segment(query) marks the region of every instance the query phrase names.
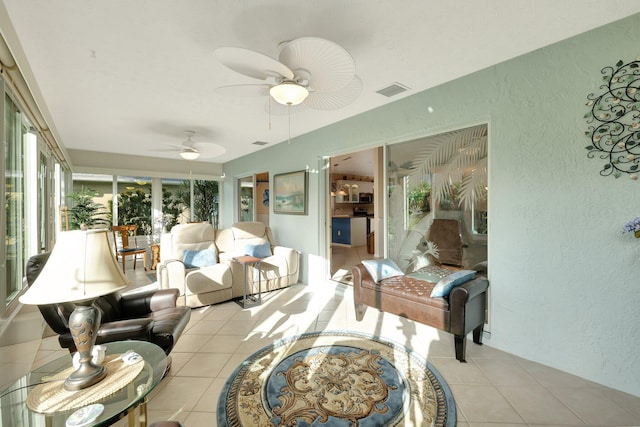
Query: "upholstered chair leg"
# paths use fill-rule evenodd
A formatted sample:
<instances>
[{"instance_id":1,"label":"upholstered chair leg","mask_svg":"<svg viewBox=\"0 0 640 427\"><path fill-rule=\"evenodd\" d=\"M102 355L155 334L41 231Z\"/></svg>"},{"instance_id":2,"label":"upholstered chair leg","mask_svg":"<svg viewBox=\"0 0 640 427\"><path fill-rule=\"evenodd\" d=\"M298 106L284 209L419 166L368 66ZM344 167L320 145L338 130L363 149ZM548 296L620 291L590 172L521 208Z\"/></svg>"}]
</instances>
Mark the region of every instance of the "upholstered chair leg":
<instances>
[{"instance_id":1,"label":"upholstered chair leg","mask_svg":"<svg viewBox=\"0 0 640 427\"><path fill-rule=\"evenodd\" d=\"M466 363L465 357L466 351L466 337L462 337L455 335L457 336L454 336L455 343L455 347L456 359L462 363Z\"/></svg>"},{"instance_id":2,"label":"upholstered chair leg","mask_svg":"<svg viewBox=\"0 0 640 427\"><path fill-rule=\"evenodd\" d=\"M473 342L479 345L482 345L482 338L484 326L484 323L474 329L473 332Z\"/></svg>"},{"instance_id":3,"label":"upholstered chair leg","mask_svg":"<svg viewBox=\"0 0 640 427\"><path fill-rule=\"evenodd\" d=\"M365 304L355 303L356 320L360 322L363 318L366 311L367 307Z\"/></svg>"}]
</instances>

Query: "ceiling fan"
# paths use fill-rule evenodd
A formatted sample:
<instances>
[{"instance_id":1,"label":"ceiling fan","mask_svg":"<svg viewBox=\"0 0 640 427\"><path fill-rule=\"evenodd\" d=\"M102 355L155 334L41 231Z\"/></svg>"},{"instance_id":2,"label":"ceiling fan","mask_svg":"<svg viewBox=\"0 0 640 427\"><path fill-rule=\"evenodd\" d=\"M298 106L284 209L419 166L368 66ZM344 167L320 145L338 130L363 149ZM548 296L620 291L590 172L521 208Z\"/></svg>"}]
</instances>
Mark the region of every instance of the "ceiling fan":
<instances>
[{"instance_id":1,"label":"ceiling fan","mask_svg":"<svg viewBox=\"0 0 640 427\"><path fill-rule=\"evenodd\" d=\"M185 132L187 139L180 144L169 144L169 146L174 148L160 151L168 151L178 153L184 160L195 160L201 157L204 158L210 158L218 156L222 154L226 151L223 147L217 144L192 141L196 132L187 129Z\"/></svg>"},{"instance_id":2,"label":"ceiling fan","mask_svg":"<svg viewBox=\"0 0 640 427\"><path fill-rule=\"evenodd\" d=\"M355 101L362 91L362 82L355 72L355 62L349 53L342 47L328 40L316 37L304 37L281 43L278 60L258 52L246 49L233 47L222 47L215 50L214 54L221 63L232 70L249 77L264 81L264 83L223 86L216 89L218 93L235 96L270 96L278 103L289 107L301 104L309 108L319 110L332 110L341 108Z\"/></svg>"}]
</instances>

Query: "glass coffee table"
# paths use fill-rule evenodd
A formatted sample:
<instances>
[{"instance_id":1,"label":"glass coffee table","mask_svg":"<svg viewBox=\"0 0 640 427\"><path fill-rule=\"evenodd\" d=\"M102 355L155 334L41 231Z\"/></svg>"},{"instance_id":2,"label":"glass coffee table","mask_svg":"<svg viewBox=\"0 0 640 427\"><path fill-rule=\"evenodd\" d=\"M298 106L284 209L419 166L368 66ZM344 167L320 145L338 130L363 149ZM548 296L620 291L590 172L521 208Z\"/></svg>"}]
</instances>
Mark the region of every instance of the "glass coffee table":
<instances>
[{"instance_id":1,"label":"glass coffee table","mask_svg":"<svg viewBox=\"0 0 640 427\"><path fill-rule=\"evenodd\" d=\"M81 425L86 426L108 426L123 418L128 417L129 426L136 426L135 409L139 406L139 425L143 427L147 424L146 410L147 396L161 381L167 368L167 357L162 349L154 344L142 341L122 341L105 344L107 348L106 352L107 356L123 354L131 349L142 357L145 363L140 373L131 381L118 391L96 402L104 407L102 411L94 421ZM50 377L71 367L73 359L68 355L57 359L35 369L28 374L19 379L0 394L0 425L28 427L32 426L65 427L68 418L80 408L48 413L39 413L28 408L26 403L30 392L41 383L50 381Z\"/></svg>"}]
</instances>

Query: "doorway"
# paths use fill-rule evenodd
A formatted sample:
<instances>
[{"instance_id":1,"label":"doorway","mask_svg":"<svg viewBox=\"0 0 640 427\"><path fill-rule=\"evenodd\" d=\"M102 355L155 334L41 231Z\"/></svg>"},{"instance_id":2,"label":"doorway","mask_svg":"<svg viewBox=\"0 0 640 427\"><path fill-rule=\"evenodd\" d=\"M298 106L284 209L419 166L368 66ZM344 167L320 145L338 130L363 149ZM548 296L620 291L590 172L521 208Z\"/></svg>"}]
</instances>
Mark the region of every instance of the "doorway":
<instances>
[{"instance_id":1,"label":"doorway","mask_svg":"<svg viewBox=\"0 0 640 427\"><path fill-rule=\"evenodd\" d=\"M347 284L352 284L351 268L365 259L371 259L375 257L374 227L374 220L377 216L374 202L375 196L377 161L376 149L369 149L329 158L329 187L328 202L330 223L330 276L332 280Z\"/></svg>"},{"instance_id":2,"label":"doorway","mask_svg":"<svg viewBox=\"0 0 640 427\"><path fill-rule=\"evenodd\" d=\"M255 201L255 220L263 223L268 226L269 224L270 195L269 190L269 172L256 174L256 195L254 199Z\"/></svg>"},{"instance_id":3,"label":"doorway","mask_svg":"<svg viewBox=\"0 0 640 427\"><path fill-rule=\"evenodd\" d=\"M265 172L243 177L238 179L238 222L255 221L259 221L269 226L269 173Z\"/></svg>"}]
</instances>

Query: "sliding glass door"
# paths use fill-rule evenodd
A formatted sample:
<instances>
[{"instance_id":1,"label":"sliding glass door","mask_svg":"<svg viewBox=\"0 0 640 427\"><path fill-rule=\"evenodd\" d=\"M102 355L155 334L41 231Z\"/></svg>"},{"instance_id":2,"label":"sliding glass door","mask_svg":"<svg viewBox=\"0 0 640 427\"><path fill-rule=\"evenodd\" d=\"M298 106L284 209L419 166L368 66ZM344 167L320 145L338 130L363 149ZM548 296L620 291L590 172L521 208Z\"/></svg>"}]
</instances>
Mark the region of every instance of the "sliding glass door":
<instances>
[{"instance_id":1,"label":"sliding glass door","mask_svg":"<svg viewBox=\"0 0 640 427\"><path fill-rule=\"evenodd\" d=\"M14 299L21 287L23 266L26 255L27 240L26 236L25 195L25 149L23 137L26 133L26 128L22 122L22 115L18 107L7 93L5 96L4 104L5 136L5 221L5 265L6 271L4 295L6 307Z\"/></svg>"},{"instance_id":2,"label":"sliding glass door","mask_svg":"<svg viewBox=\"0 0 640 427\"><path fill-rule=\"evenodd\" d=\"M427 237L434 219L449 219L459 222L460 236L464 243L463 266L469 268L478 262L486 260L487 254L488 207L487 202L488 189L487 178L487 125L481 125L387 146L388 166L387 172L388 226L387 230L389 257L406 271L412 271L424 264L416 262L429 248Z\"/></svg>"}]
</instances>

